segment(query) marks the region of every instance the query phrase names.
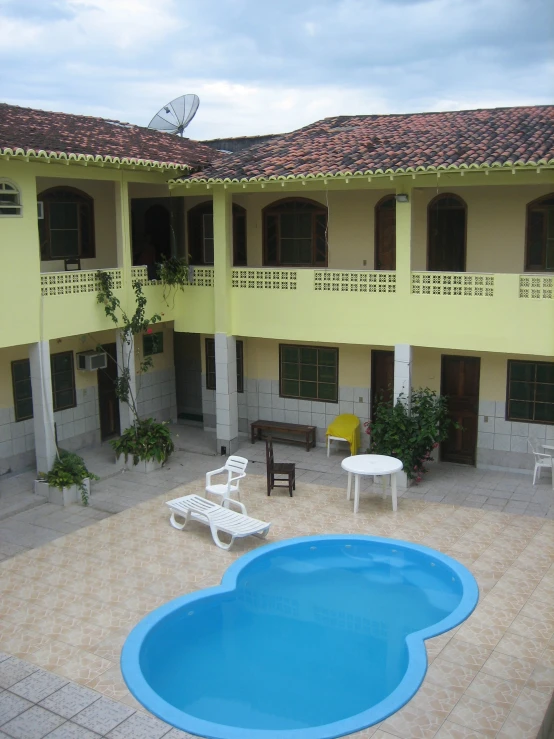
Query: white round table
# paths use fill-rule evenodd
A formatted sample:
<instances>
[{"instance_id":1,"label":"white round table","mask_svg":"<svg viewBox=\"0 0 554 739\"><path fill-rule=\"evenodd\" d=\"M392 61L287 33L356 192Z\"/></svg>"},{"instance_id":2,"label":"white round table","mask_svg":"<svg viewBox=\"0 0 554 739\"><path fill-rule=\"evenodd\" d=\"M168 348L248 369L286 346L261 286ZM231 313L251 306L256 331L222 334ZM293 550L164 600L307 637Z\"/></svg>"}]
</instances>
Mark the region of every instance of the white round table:
<instances>
[{"instance_id":1,"label":"white round table","mask_svg":"<svg viewBox=\"0 0 554 739\"><path fill-rule=\"evenodd\" d=\"M382 476L383 480L383 492L386 491L386 476L390 475L391 482L392 504L393 511L397 511L397 496L396 473L403 469L403 463L398 459L390 456L370 454L361 454L348 457L342 461L341 466L348 474L347 500L350 500L351 490L352 475L354 475L354 513L358 512L359 503L360 481L360 476Z\"/></svg>"}]
</instances>

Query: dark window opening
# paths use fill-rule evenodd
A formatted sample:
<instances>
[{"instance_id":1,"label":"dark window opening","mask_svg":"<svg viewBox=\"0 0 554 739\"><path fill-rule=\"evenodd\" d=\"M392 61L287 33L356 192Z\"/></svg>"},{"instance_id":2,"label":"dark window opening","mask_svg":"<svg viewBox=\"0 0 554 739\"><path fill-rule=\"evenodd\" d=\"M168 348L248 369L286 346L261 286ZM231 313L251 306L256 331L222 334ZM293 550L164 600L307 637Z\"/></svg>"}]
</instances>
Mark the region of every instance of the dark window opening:
<instances>
[{"instance_id":1,"label":"dark window opening","mask_svg":"<svg viewBox=\"0 0 554 739\"><path fill-rule=\"evenodd\" d=\"M16 421L22 421L33 417L33 405L30 366L29 358L12 362L11 366L12 372L12 380L14 403Z\"/></svg>"},{"instance_id":2,"label":"dark window opening","mask_svg":"<svg viewBox=\"0 0 554 739\"><path fill-rule=\"evenodd\" d=\"M338 349L326 347L291 345L280 345L280 396L285 397L328 402L338 402Z\"/></svg>"},{"instance_id":3,"label":"dark window opening","mask_svg":"<svg viewBox=\"0 0 554 739\"><path fill-rule=\"evenodd\" d=\"M526 243L525 271L554 271L554 193L553 193L534 201L527 206Z\"/></svg>"},{"instance_id":4,"label":"dark window opening","mask_svg":"<svg viewBox=\"0 0 554 739\"><path fill-rule=\"evenodd\" d=\"M466 232L467 210L465 202L458 195L448 194L442 194L433 199L428 207L428 271L445 271L464 272L466 268Z\"/></svg>"},{"instance_id":5,"label":"dark window opening","mask_svg":"<svg viewBox=\"0 0 554 739\"><path fill-rule=\"evenodd\" d=\"M43 203L43 218L38 219L41 260L50 260L74 258L93 258L95 254L94 223L94 206L93 199L85 193L73 188L65 187L54 187L39 194L37 199Z\"/></svg>"},{"instance_id":6,"label":"dark window opening","mask_svg":"<svg viewBox=\"0 0 554 739\"><path fill-rule=\"evenodd\" d=\"M216 390L216 371L215 348L215 340L212 338L205 338L205 345L206 373L206 389ZM237 392L244 393L244 346L242 340L236 340L236 355L237 377Z\"/></svg>"},{"instance_id":7,"label":"dark window opening","mask_svg":"<svg viewBox=\"0 0 554 739\"><path fill-rule=\"evenodd\" d=\"M313 201L298 198L282 200L268 206L263 210L264 266L288 266L323 267L327 266L327 209L322 205Z\"/></svg>"},{"instance_id":8,"label":"dark window opening","mask_svg":"<svg viewBox=\"0 0 554 739\"><path fill-rule=\"evenodd\" d=\"M75 373L74 375L73 351L51 354L51 372L53 403L53 411L59 411L76 406Z\"/></svg>"},{"instance_id":9,"label":"dark window opening","mask_svg":"<svg viewBox=\"0 0 554 739\"><path fill-rule=\"evenodd\" d=\"M214 265L214 237L213 214L213 201L198 204L188 212L188 240L189 262L195 265ZM246 216L246 210L241 206L233 203L232 210L233 266L247 266Z\"/></svg>"},{"instance_id":10,"label":"dark window opening","mask_svg":"<svg viewBox=\"0 0 554 739\"><path fill-rule=\"evenodd\" d=\"M164 349L163 339L164 335L162 331L149 334L143 335L143 353L144 357L150 356L163 353Z\"/></svg>"},{"instance_id":11,"label":"dark window opening","mask_svg":"<svg viewBox=\"0 0 554 739\"><path fill-rule=\"evenodd\" d=\"M507 416L508 420L540 423L547 424L554 424L554 363L508 360Z\"/></svg>"}]
</instances>

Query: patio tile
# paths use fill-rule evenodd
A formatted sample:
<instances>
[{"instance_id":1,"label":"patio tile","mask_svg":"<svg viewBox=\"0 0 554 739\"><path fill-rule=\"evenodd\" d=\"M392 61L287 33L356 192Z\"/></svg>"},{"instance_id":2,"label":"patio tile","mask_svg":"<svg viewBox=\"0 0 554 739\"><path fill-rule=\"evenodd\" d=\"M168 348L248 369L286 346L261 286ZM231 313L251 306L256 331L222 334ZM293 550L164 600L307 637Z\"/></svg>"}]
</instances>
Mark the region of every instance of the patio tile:
<instances>
[{"instance_id":1,"label":"patio tile","mask_svg":"<svg viewBox=\"0 0 554 739\"><path fill-rule=\"evenodd\" d=\"M39 669L11 687L10 690L14 693L35 703L39 702L66 684L67 680L44 670Z\"/></svg>"},{"instance_id":2,"label":"patio tile","mask_svg":"<svg viewBox=\"0 0 554 739\"><path fill-rule=\"evenodd\" d=\"M113 729L134 713L133 709L104 697L103 697L80 712L73 717L73 722L98 733L102 735L107 733Z\"/></svg>"},{"instance_id":3,"label":"patio tile","mask_svg":"<svg viewBox=\"0 0 554 739\"><path fill-rule=\"evenodd\" d=\"M140 712L136 712L107 734L107 739L160 739L167 736L168 731L171 727L167 724L153 717Z\"/></svg>"},{"instance_id":4,"label":"patio tile","mask_svg":"<svg viewBox=\"0 0 554 739\"><path fill-rule=\"evenodd\" d=\"M31 702L14 694L9 691L2 691L0 694L0 726L1 726L25 711L33 704Z\"/></svg>"},{"instance_id":5,"label":"patio tile","mask_svg":"<svg viewBox=\"0 0 554 739\"><path fill-rule=\"evenodd\" d=\"M485 701L467 696L463 696L455 707L450 715L451 720L469 728L474 729L489 737L495 737L509 714L509 707L489 703Z\"/></svg>"},{"instance_id":6,"label":"patio tile","mask_svg":"<svg viewBox=\"0 0 554 739\"><path fill-rule=\"evenodd\" d=\"M41 706L67 719L71 718L101 698L100 694L93 691L81 685L73 683L67 683L66 685L40 702Z\"/></svg>"},{"instance_id":7,"label":"patio tile","mask_svg":"<svg viewBox=\"0 0 554 739\"><path fill-rule=\"evenodd\" d=\"M47 736L47 739L100 739L100 735L89 730L72 722L66 722Z\"/></svg>"},{"instance_id":8,"label":"patio tile","mask_svg":"<svg viewBox=\"0 0 554 739\"><path fill-rule=\"evenodd\" d=\"M492 651L490 648L480 645L476 645L466 642L454 637L443 650L441 656L447 660L466 667L479 670L485 663Z\"/></svg>"},{"instance_id":9,"label":"patio tile","mask_svg":"<svg viewBox=\"0 0 554 739\"><path fill-rule=\"evenodd\" d=\"M469 728L453 722L449 719L447 719L436 734L434 739L487 739L487 735L480 732L474 729Z\"/></svg>"},{"instance_id":10,"label":"patio tile","mask_svg":"<svg viewBox=\"0 0 554 739\"><path fill-rule=\"evenodd\" d=\"M9 688L37 670L38 668L16 657L9 657L1 662L0 663L0 688Z\"/></svg>"},{"instance_id":11,"label":"patio tile","mask_svg":"<svg viewBox=\"0 0 554 739\"><path fill-rule=\"evenodd\" d=\"M15 739L42 739L65 721L65 719L50 712L39 706L33 706L2 726L2 731Z\"/></svg>"}]
</instances>

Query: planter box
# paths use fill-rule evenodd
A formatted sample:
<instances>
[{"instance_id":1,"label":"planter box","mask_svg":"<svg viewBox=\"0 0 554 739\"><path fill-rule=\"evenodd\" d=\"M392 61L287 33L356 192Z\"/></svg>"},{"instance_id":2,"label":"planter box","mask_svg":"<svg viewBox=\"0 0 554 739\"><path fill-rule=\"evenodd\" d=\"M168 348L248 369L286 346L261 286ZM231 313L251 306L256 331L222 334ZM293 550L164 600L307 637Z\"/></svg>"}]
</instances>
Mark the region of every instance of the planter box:
<instances>
[{"instance_id":1,"label":"planter box","mask_svg":"<svg viewBox=\"0 0 554 739\"><path fill-rule=\"evenodd\" d=\"M412 481L408 479L405 470L401 470L396 473L397 487L398 490L406 490L412 485Z\"/></svg>"},{"instance_id":2,"label":"planter box","mask_svg":"<svg viewBox=\"0 0 554 739\"><path fill-rule=\"evenodd\" d=\"M147 460L149 461L139 460L138 465L134 465L132 455L129 455L126 463L123 455L119 455L116 459L116 463L123 469L147 474L154 471L162 468L163 464L154 460Z\"/></svg>"},{"instance_id":3,"label":"planter box","mask_svg":"<svg viewBox=\"0 0 554 739\"><path fill-rule=\"evenodd\" d=\"M34 488L36 493L47 497L49 503L57 505L65 506L76 503L82 504L81 490L75 485L60 490L59 488L50 486L44 481L39 480L35 480ZM88 496L90 501L90 481L87 477L84 482L88 492Z\"/></svg>"}]
</instances>

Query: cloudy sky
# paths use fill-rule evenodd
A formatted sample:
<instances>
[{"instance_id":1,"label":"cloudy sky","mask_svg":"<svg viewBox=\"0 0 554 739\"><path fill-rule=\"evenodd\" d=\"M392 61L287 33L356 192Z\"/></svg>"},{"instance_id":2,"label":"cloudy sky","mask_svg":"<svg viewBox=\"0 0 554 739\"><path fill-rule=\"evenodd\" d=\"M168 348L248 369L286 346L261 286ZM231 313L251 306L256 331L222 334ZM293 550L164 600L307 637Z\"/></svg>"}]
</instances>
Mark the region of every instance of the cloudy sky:
<instances>
[{"instance_id":1,"label":"cloudy sky","mask_svg":"<svg viewBox=\"0 0 554 739\"><path fill-rule=\"evenodd\" d=\"M18 105L115 118L146 126L159 107L182 93L197 93L201 100L199 111L187 131L191 139L288 131L324 117L341 114L405 112L548 103L554 102L554 0L0 0L0 100Z\"/></svg>"}]
</instances>

